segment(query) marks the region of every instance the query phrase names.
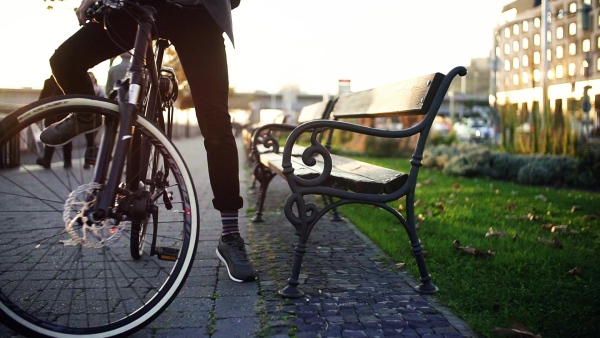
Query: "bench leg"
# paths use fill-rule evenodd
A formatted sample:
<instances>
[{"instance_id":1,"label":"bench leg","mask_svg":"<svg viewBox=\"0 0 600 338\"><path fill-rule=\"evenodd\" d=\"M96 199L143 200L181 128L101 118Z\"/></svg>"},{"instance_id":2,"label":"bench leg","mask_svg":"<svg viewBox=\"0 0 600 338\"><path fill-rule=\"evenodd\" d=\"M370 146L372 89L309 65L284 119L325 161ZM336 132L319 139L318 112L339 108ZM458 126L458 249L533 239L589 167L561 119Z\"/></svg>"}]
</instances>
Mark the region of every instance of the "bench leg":
<instances>
[{"instance_id":1,"label":"bench leg","mask_svg":"<svg viewBox=\"0 0 600 338\"><path fill-rule=\"evenodd\" d=\"M299 282L299 278L303 257L306 252L306 246L307 238L301 238L299 241L294 250L294 254L291 277L288 280L288 285L282 289L278 293L279 295L286 298L298 298L303 296L304 292L298 289Z\"/></svg>"},{"instance_id":2,"label":"bench leg","mask_svg":"<svg viewBox=\"0 0 600 338\"><path fill-rule=\"evenodd\" d=\"M419 271L421 284L415 286L416 292L427 294L432 294L438 291L438 289L431 281L431 277L428 272L423 252L423 247L417 233L414 215L414 194L409 193L406 198L406 205L407 225L406 229L411 245L413 254L415 258Z\"/></svg>"},{"instance_id":3,"label":"bench leg","mask_svg":"<svg viewBox=\"0 0 600 338\"><path fill-rule=\"evenodd\" d=\"M333 215L330 221L337 222L343 221L343 219L339 213L337 209L338 208L333 208L332 211ZM333 203L333 199L331 196L325 195L323 196L322 196L325 200L327 205L331 204Z\"/></svg>"},{"instance_id":4,"label":"bench leg","mask_svg":"<svg viewBox=\"0 0 600 338\"><path fill-rule=\"evenodd\" d=\"M264 222L263 213L264 207L264 203L266 196L267 191L269 184L275 175L273 172L263 165L259 163L259 164L255 166L254 173L255 178L260 184L257 209L256 215L252 219L253 222Z\"/></svg>"}]
</instances>

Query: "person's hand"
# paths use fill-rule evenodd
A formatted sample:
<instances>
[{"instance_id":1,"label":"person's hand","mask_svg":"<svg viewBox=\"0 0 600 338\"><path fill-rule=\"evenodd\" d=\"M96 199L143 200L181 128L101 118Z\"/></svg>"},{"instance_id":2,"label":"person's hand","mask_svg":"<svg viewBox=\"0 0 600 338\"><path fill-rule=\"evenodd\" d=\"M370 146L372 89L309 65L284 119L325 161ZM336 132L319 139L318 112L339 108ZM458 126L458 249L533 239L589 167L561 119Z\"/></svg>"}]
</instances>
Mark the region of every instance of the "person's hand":
<instances>
[{"instance_id":1,"label":"person's hand","mask_svg":"<svg viewBox=\"0 0 600 338\"><path fill-rule=\"evenodd\" d=\"M86 12L89 7L94 4L97 0L82 0L81 4L80 5L76 11L76 15L78 19L80 25L85 26L87 22L86 21Z\"/></svg>"}]
</instances>

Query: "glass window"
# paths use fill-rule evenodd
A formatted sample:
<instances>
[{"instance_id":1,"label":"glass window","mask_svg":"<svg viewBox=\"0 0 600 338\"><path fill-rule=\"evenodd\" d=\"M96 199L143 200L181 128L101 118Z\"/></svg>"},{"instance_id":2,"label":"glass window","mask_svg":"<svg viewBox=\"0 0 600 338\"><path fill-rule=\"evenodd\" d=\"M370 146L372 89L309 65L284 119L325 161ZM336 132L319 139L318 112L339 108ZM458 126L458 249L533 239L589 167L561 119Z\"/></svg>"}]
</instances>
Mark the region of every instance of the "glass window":
<instances>
[{"instance_id":1,"label":"glass window","mask_svg":"<svg viewBox=\"0 0 600 338\"><path fill-rule=\"evenodd\" d=\"M526 84L529 83L529 73L527 72L523 72L522 75L522 83Z\"/></svg>"},{"instance_id":2,"label":"glass window","mask_svg":"<svg viewBox=\"0 0 600 338\"><path fill-rule=\"evenodd\" d=\"M576 72L576 67L575 63L569 63L568 68L568 75L570 76L574 76Z\"/></svg>"},{"instance_id":3,"label":"glass window","mask_svg":"<svg viewBox=\"0 0 600 338\"><path fill-rule=\"evenodd\" d=\"M541 37L540 34L536 33L534 36L534 45L536 46L540 46L541 41Z\"/></svg>"},{"instance_id":4,"label":"glass window","mask_svg":"<svg viewBox=\"0 0 600 338\"><path fill-rule=\"evenodd\" d=\"M599 72L600 70L600 57L598 58L597 59L597 63L596 67Z\"/></svg>"},{"instance_id":5,"label":"glass window","mask_svg":"<svg viewBox=\"0 0 600 338\"><path fill-rule=\"evenodd\" d=\"M518 85L519 83L519 76L518 74L514 74L513 77L513 83L514 85Z\"/></svg>"},{"instance_id":6,"label":"glass window","mask_svg":"<svg viewBox=\"0 0 600 338\"><path fill-rule=\"evenodd\" d=\"M534 64L540 64L541 60L541 55L539 51L535 51L537 52L534 52Z\"/></svg>"},{"instance_id":7,"label":"glass window","mask_svg":"<svg viewBox=\"0 0 600 338\"><path fill-rule=\"evenodd\" d=\"M514 57L513 60L513 69L519 69L519 59L518 57Z\"/></svg>"},{"instance_id":8,"label":"glass window","mask_svg":"<svg viewBox=\"0 0 600 338\"><path fill-rule=\"evenodd\" d=\"M569 35L576 35L577 31L577 24L574 22L573 22L569 24L569 29L568 27L569 32Z\"/></svg>"},{"instance_id":9,"label":"glass window","mask_svg":"<svg viewBox=\"0 0 600 338\"><path fill-rule=\"evenodd\" d=\"M529 65L529 59L527 55L523 55L522 59L522 63L523 67L528 67Z\"/></svg>"},{"instance_id":10,"label":"glass window","mask_svg":"<svg viewBox=\"0 0 600 338\"><path fill-rule=\"evenodd\" d=\"M518 52L519 50L519 44L518 40L514 40L513 43L513 50L514 52Z\"/></svg>"},{"instance_id":11,"label":"glass window","mask_svg":"<svg viewBox=\"0 0 600 338\"><path fill-rule=\"evenodd\" d=\"M581 75L586 77L590 75L589 72L590 72L589 67L589 62L588 64L587 60L583 60L581 68Z\"/></svg>"},{"instance_id":12,"label":"glass window","mask_svg":"<svg viewBox=\"0 0 600 338\"><path fill-rule=\"evenodd\" d=\"M556 38L558 39L562 39L564 37L564 33L563 28L564 27L561 26L557 27L556 32Z\"/></svg>"},{"instance_id":13,"label":"glass window","mask_svg":"<svg viewBox=\"0 0 600 338\"><path fill-rule=\"evenodd\" d=\"M504 46L504 53L505 55L509 55L511 51L510 45L507 42Z\"/></svg>"},{"instance_id":14,"label":"glass window","mask_svg":"<svg viewBox=\"0 0 600 338\"><path fill-rule=\"evenodd\" d=\"M524 21L522 24L522 31L524 32L528 32L529 30L529 23L528 21Z\"/></svg>"},{"instance_id":15,"label":"glass window","mask_svg":"<svg viewBox=\"0 0 600 338\"><path fill-rule=\"evenodd\" d=\"M547 74L547 78L550 79L554 79L554 70L550 69L552 70L548 70Z\"/></svg>"},{"instance_id":16,"label":"glass window","mask_svg":"<svg viewBox=\"0 0 600 338\"><path fill-rule=\"evenodd\" d=\"M526 50L529 48L529 39L526 37L522 39L522 47L525 51Z\"/></svg>"},{"instance_id":17,"label":"glass window","mask_svg":"<svg viewBox=\"0 0 600 338\"><path fill-rule=\"evenodd\" d=\"M547 36L547 42L551 42L552 40L552 35L551 31L547 31L546 38Z\"/></svg>"},{"instance_id":18,"label":"glass window","mask_svg":"<svg viewBox=\"0 0 600 338\"><path fill-rule=\"evenodd\" d=\"M564 54L563 53L563 46L557 46L555 52L556 58L558 59L562 59Z\"/></svg>"},{"instance_id":19,"label":"glass window","mask_svg":"<svg viewBox=\"0 0 600 338\"><path fill-rule=\"evenodd\" d=\"M504 32L505 38L509 38L510 36L510 28L506 27L505 26Z\"/></svg>"},{"instance_id":20,"label":"glass window","mask_svg":"<svg viewBox=\"0 0 600 338\"><path fill-rule=\"evenodd\" d=\"M563 78L564 74L563 73L563 66L561 65L557 65L556 68L555 75L556 73L556 78Z\"/></svg>"},{"instance_id":21,"label":"glass window","mask_svg":"<svg viewBox=\"0 0 600 338\"><path fill-rule=\"evenodd\" d=\"M577 3L575 2L573 2L569 4L569 12L573 14L576 13L577 13Z\"/></svg>"},{"instance_id":22,"label":"glass window","mask_svg":"<svg viewBox=\"0 0 600 338\"><path fill-rule=\"evenodd\" d=\"M533 74L534 80L535 82L539 82L541 79L541 73L539 69L535 69ZM600 65L600 57L599 59L599 67Z\"/></svg>"},{"instance_id":23,"label":"glass window","mask_svg":"<svg viewBox=\"0 0 600 338\"><path fill-rule=\"evenodd\" d=\"M547 60L550 61L552 60L552 51L549 49L548 48L546 55Z\"/></svg>"},{"instance_id":24,"label":"glass window","mask_svg":"<svg viewBox=\"0 0 600 338\"><path fill-rule=\"evenodd\" d=\"M589 52L591 49L591 44L590 39L584 39L582 42L582 52Z\"/></svg>"},{"instance_id":25,"label":"glass window","mask_svg":"<svg viewBox=\"0 0 600 338\"><path fill-rule=\"evenodd\" d=\"M519 26L518 24L514 24L513 27L513 29L512 30L514 35L518 35L519 33Z\"/></svg>"},{"instance_id":26,"label":"glass window","mask_svg":"<svg viewBox=\"0 0 600 338\"><path fill-rule=\"evenodd\" d=\"M505 63L505 71L509 71L511 66L510 62L507 58L504 63Z\"/></svg>"},{"instance_id":27,"label":"glass window","mask_svg":"<svg viewBox=\"0 0 600 338\"><path fill-rule=\"evenodd\" d=\"M576 43L570 43L569 46L569 55L575 55L577 51L576 47Z\"/></svg>"},{"instance_id":28,"label":"glass window","mask_svg":"<svg viewBox=\"0 0 600 338\"><path fill-rule=\"evenodd\" d=\"M540 28L541 26L541 19L539 17L535 17L537 18L534 18L534 27L536 28Z\"/></svg>"}]
</instances>

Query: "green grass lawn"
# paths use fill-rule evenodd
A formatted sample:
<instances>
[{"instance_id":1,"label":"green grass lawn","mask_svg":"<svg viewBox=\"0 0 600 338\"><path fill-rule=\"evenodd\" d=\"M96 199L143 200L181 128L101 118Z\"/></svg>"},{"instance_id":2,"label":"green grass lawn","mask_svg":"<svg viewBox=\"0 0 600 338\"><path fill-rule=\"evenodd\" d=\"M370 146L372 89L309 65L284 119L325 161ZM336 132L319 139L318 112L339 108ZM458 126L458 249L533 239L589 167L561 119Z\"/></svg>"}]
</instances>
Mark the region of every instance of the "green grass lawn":
<instances>
[{"instance_id":1,"label":"green grass lawn","mask_svg":"<svg viewBox=\"0 0 600 338\"><path fill-rule=\"evenodd\" d=\"M600 193L527 186L481 178L465 178L448 176L438 171L422 168L419 175L415 209L419 224L419 234L425 250L428 267L434 283L440 290L436 295L439 300L473 327L481 336L496 337L495 328L518 328L527 330L542 337L600 337ZM341 213L373 240L397 262L404 262L408 272L418 278L418 274L405 231L390 214L382 210L373 213L372 206L352 205L341 208ZM410 163L405 159L360 159L406 172ZM491 250L494 254L487 257L476 257L456 248L454 240L460 241L460 245L472 247L485 252ZM566 232L550 231L553 226L566 226ZM485 237L491 229L498 235ZM405 204L403 200L393 203L397 206Z\"/></svg>"}]
</instances>

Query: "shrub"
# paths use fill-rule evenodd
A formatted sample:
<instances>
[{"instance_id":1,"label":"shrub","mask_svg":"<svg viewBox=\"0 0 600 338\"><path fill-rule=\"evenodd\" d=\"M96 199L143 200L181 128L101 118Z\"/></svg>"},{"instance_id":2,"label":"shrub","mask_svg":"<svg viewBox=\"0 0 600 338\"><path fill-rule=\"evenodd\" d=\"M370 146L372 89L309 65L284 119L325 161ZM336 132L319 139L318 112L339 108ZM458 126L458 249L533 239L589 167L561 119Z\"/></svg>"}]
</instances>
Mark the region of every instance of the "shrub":
<instances>
[{"instance_id":1,"label":"shrub","mask_svg":"<svg viewBox=\"0 0 600 338\"><path fill-rule=\"evenodd\" d=\"M466 177L483 176L498 179L513 181L521 184L558 186L591 189L600 188L600 156L588 156L584 158L573 158L566 156L544 155L517 155L499 152L494 152L485 146L471 145L460 145L453 147L446 145L441 145L428 148L424 153L423 166L438 169L447 174Z\"/></svg>"}]
</instances>

